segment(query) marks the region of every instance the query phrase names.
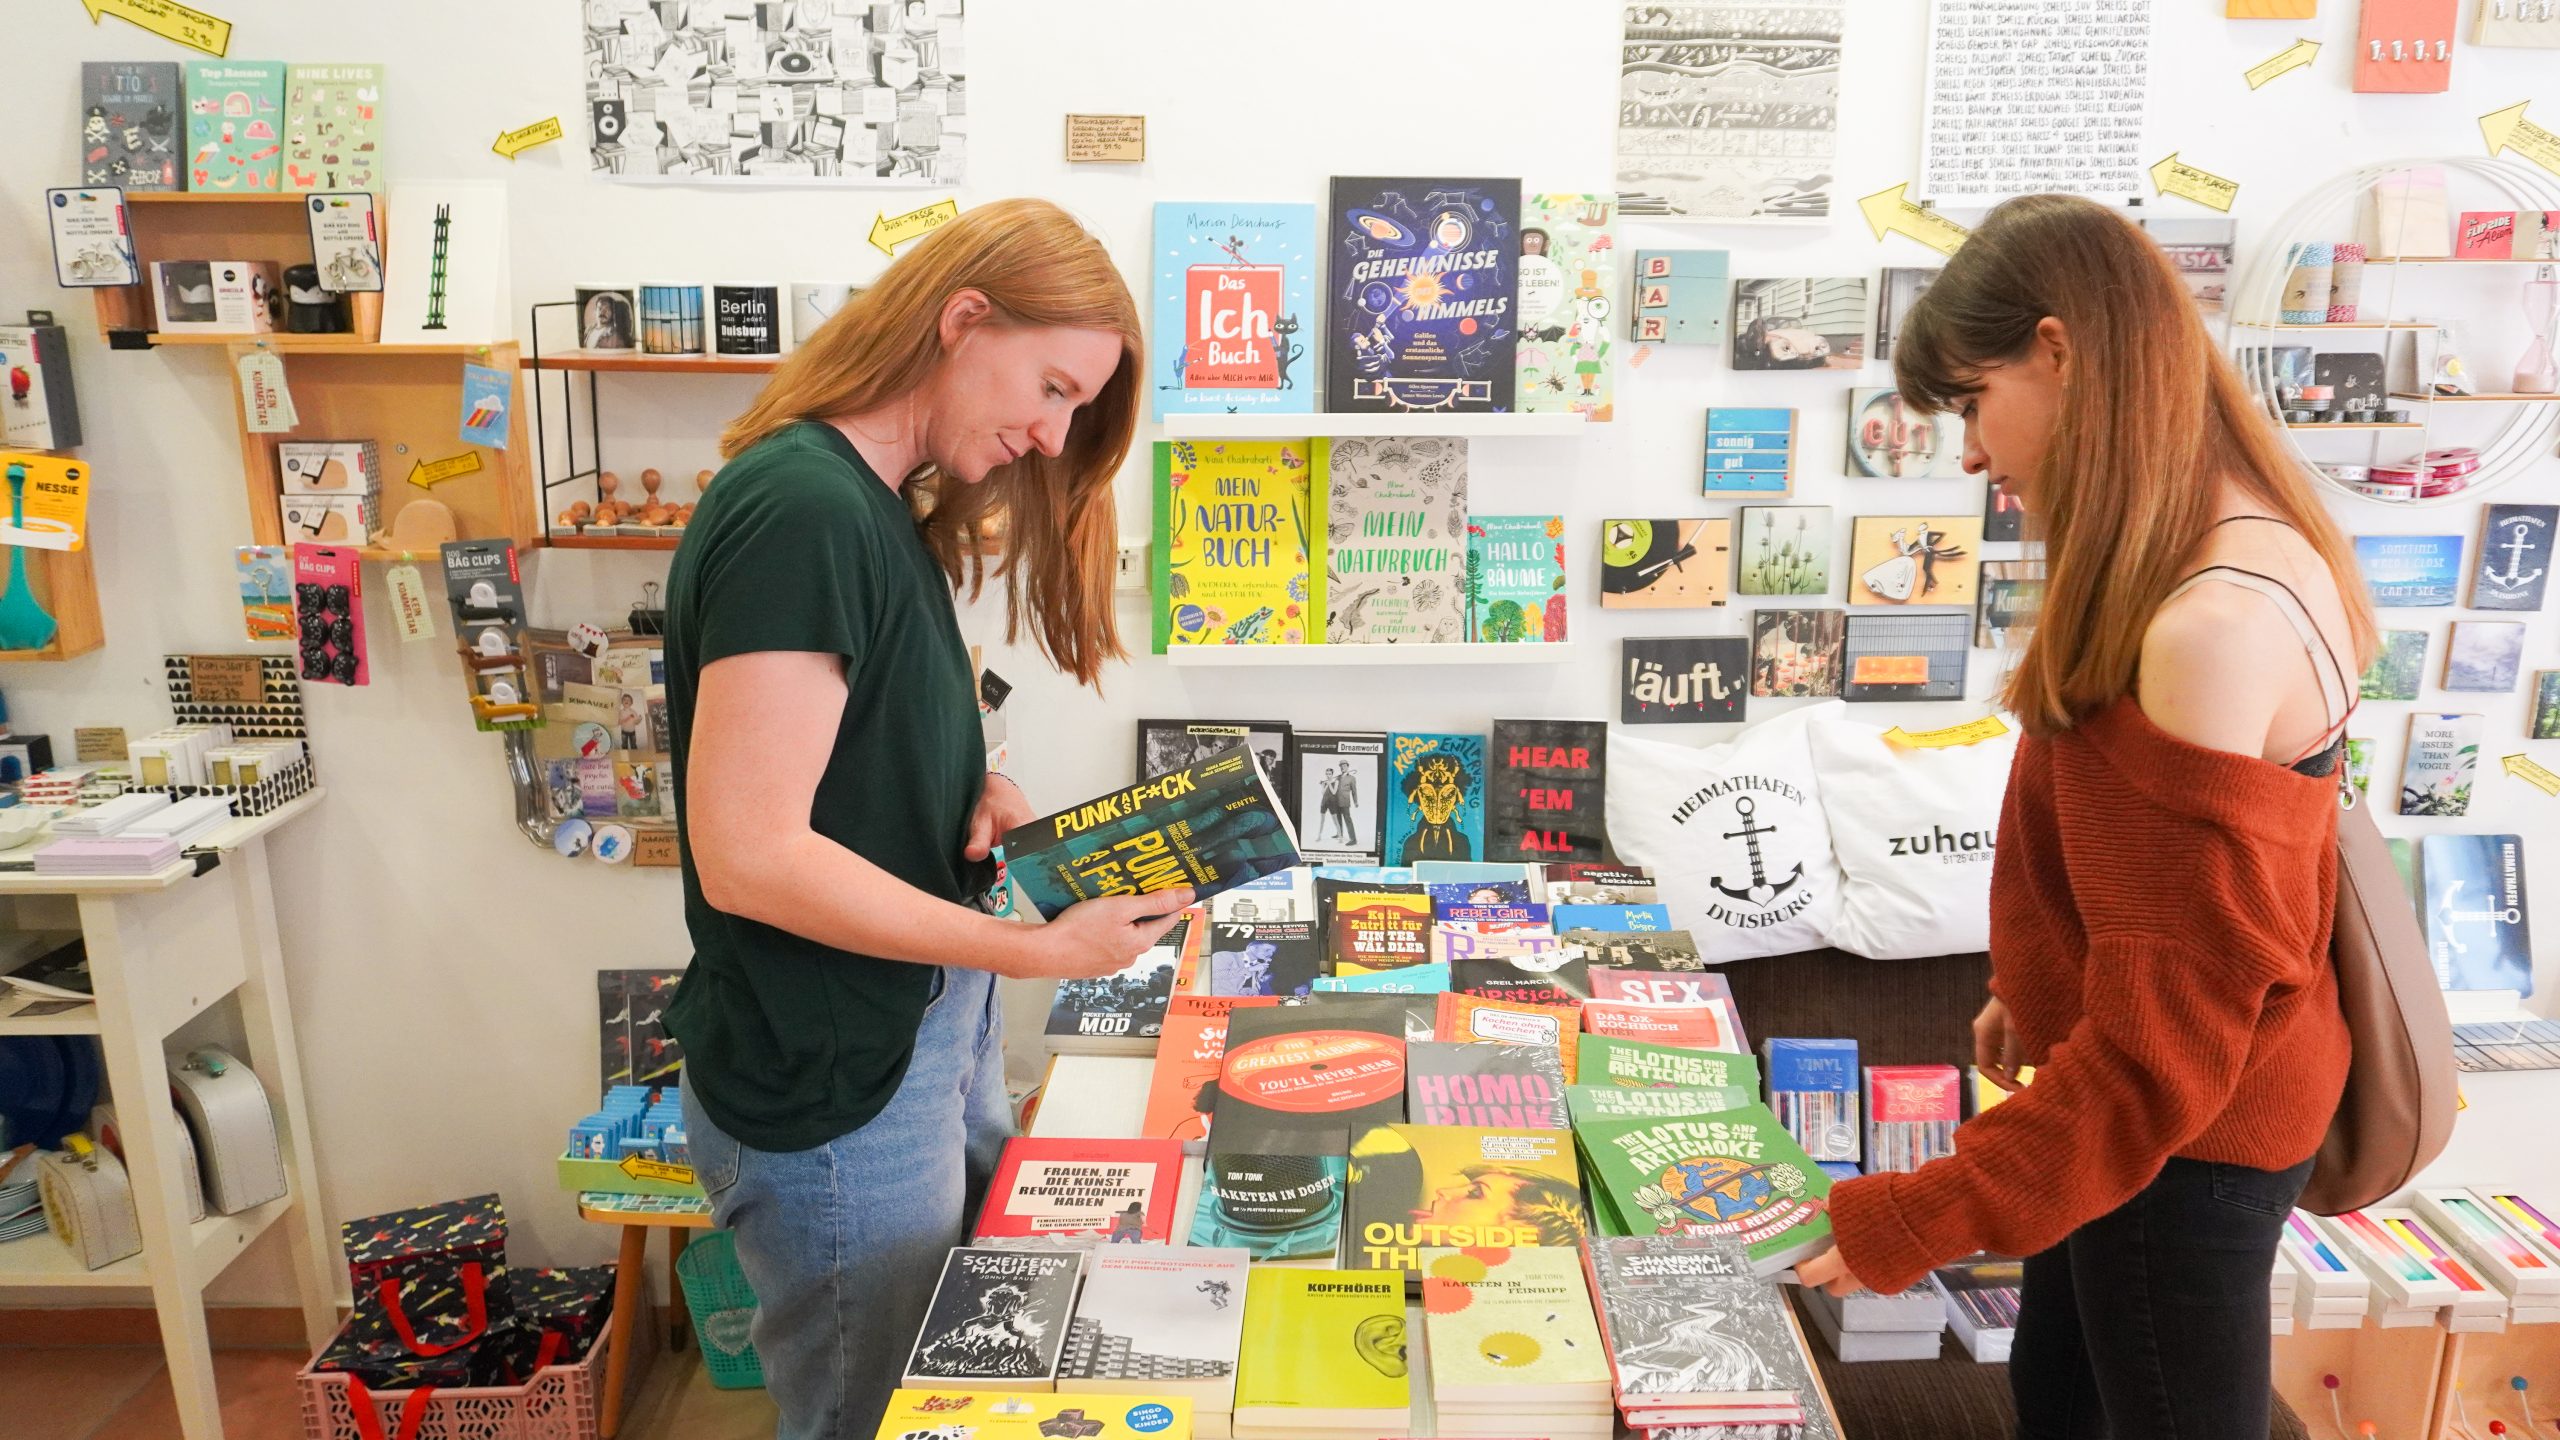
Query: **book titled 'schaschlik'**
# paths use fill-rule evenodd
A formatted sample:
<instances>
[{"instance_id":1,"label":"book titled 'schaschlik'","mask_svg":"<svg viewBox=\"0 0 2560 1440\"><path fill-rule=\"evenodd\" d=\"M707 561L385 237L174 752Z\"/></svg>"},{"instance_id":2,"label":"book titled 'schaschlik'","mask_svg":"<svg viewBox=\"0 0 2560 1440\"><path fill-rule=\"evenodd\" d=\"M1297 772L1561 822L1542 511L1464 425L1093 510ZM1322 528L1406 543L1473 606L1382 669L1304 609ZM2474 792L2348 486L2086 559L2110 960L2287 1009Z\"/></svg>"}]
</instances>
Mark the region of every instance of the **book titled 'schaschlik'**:
<instances>
[{"instance_id":1,"label":"book titled 'schaschlik'","mask_svg":"<svg viewBox=\"0 0 2560 1440\"><path fill-rule=\"evenodd\" d=\"M1192 887L1200 900L1300 863L1293 826L1249 747L1240 744L1168 773L1155 776L1013 829L1004 838L1009 873L1025 899L1047 919L1086 899Z\"/></svg>"}]
</instances>

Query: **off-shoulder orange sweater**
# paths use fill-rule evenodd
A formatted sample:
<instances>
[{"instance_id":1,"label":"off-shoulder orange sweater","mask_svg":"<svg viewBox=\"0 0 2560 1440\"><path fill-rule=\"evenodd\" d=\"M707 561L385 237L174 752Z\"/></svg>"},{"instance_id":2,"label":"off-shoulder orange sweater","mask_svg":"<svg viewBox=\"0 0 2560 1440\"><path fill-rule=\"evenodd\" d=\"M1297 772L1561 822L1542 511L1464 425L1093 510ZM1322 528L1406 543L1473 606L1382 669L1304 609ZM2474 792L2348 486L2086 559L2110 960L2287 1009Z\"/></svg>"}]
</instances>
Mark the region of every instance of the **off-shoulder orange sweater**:
<instances>
[{"instance_id":1,"label":"off-shoulder orange sweater","mask_svg":"<svg viewBox=\"0 0 2560 1440\"><path fill-rule=\"evenodd\" d=\"M1837 1243L1850 1270L1880 1293L1903 1290L1936 1265L1979 1251L2033 1255L2130 1199L2174 1156L2282 1170L2316 1152L2342 1093L2350 1049L2328 950L2335 896L2336 778L2307 776L2259 758L2200 747L2161 730L2129 696L2049 738L2021 740L2004 800L1991 888L1991 989L2007 1005L2034 1083L1956 1131L1956 1153L1920 1170L1846 1180L1830 1196Z\"/></svg>"}]
</instances>

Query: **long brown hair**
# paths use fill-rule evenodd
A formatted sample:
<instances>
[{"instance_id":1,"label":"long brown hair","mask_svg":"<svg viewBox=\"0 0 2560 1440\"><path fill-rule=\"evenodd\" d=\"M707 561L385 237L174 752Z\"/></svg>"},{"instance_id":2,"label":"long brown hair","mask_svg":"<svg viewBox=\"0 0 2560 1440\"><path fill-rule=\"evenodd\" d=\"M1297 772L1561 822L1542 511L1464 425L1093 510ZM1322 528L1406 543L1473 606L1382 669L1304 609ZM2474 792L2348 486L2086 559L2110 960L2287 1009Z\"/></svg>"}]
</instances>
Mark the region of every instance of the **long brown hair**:
<instances>
[{"instance_id":1,"label":"long brown hair","mask_svg":"<svg viewBox=\"0 0 2560 1440\"><path fill-rule=\"evenodd\" d=\"M1930 412L1960 409L1988 369L2027 356L2045 316L2061 320L2070 346L2064 397L2026 524L2045 552L2046 580L2036 630L2006 685L2004 702L2032 734L2049 734L2132 691L2145 630L2207 539L2226 478L2305 537L2328 566L2344 603L2359 671L2374 655L2377 628L2350 546L2314 492L2314 484L2227 360L2214 349L2174 266L2143 232L2119 214L2079 197L2039 195L2013 199L1994 208L1914 306L1893 350L1897 384L1905 402Z\"/></svg>"},{"instance_id":2,"label":"long brown hair","mask_svg":"<svg viewBox=\"0 0 2560 1440\"><path fill-rule=\"evenodd\" d=\"M1117 532L1112 481L1133 442L1143 364L1143 335L1135 303L1101 242L1059 206L1019 197L968 209L919 242L783 361L755 401L722 435L722 455L732 458L791 423L872 410L917 388L943 356L938 322L947 299L965 289L984 294L1000 322L1108 331L1121 337L1122 355L1113 376L1077 413L1059 458L1033 450L976 484L948 483L929 469L906 478L902 491L919 514L917 530L953 585L976 599L990 573L977 541L980 521L991 513L1005 516L1007 538L992 574L1006 583L1006 640L1014 642L1028 621L1044 656L1083 683L1094 685L1105 662L1126 657L1117 633L1112 591Z\"/></svg>"}]
</instances>

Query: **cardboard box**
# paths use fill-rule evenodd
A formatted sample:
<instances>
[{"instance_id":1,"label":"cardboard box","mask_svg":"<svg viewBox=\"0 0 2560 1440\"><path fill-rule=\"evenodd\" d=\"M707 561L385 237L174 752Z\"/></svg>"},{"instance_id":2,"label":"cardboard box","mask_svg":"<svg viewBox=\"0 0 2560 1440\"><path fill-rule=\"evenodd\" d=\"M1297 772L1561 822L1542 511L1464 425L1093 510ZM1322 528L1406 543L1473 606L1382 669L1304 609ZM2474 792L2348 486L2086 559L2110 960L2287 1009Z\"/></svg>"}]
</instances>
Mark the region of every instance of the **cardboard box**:
<instances>
[{"instance_id":1,"label":"cardboard box","mask_svg":"<svg viewBox=\"0 0 2560 1440\"><path fill-rule=\"evenodd\" d=\"M280 489L286 495L373 495L379 492L379 460L375 441L285 442L278 446Z\"/></svg>"},{"instance_id":2,"label":"cardboard box","mask_svg":"<svg viewBox=\"0 0 2560 1440\"><path fill-rule=\"evenodd\" d=\"M277 267L273 262L224 260L179 261L152 262L150 279L158 330L167 333L229 334L269 333L275 330L282 303Z\"/></svg>"},{"instance_id":3,"label":"cardboard box","mask_svg":"<svg viewBox=\"0 0 2560 1440\"><path fill-rule=\"evenodd\" d=\"M83 443L65 330L59 326L0 328L0 442L13 449L67 450Z\"/></svg>"},{"instance_id":4,"label":"cardboard box","mask_svg":"<svg viewBox=\"0 0 2560 1440\"><path fill-rule=\"evenodd\" d=\"M342 544L360 546L370 543L377 527L376 499L370 495L285 495L280 502L286 543Z\"/></svg>"}]
</instances>

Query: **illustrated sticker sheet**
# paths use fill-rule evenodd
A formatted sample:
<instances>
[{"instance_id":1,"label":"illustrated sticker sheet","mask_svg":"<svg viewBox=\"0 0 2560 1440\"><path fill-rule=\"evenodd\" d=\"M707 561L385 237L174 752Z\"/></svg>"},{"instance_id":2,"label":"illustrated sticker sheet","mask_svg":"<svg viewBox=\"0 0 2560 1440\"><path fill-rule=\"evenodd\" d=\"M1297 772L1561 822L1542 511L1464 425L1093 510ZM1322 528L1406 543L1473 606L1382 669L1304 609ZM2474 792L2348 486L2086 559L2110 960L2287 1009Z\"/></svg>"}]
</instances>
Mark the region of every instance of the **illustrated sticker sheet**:
<instances>
[{"instance_id":1,"label":"illustrated sticker sheet","mask_svg":"<svg viewBox=\"0 0 2560 1440\"><path fill-rule=\"evenodd\" d=\"M360 65L295 65L288 70L283 188L289 191L377 190L384 181L380 163L384 66Z\"/></svg>"},{"instance_id":2,"label":"illustrated sticker sheet","mask_svg":"<svg viewBox=\"0 0 2560 1440\"><path fill-rule=\"evenodd\" d=\"M701 183L729 181L952 185L966 178L965 0L902 0L898 3L846 4L839 0L774 0L753 4L653 4L646 0L585 0L582 32L592 171L617 178Z\"/></svg>"}]
</instances>

